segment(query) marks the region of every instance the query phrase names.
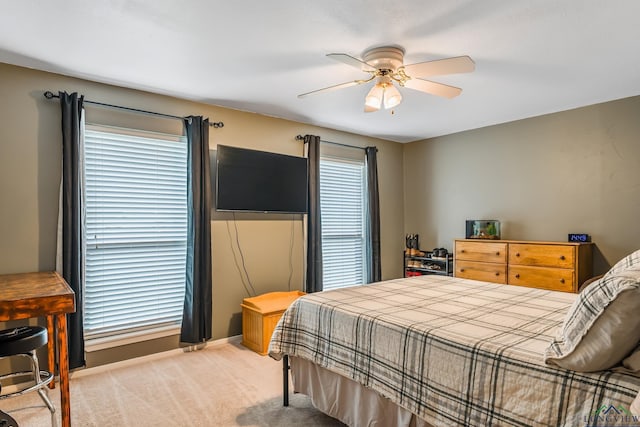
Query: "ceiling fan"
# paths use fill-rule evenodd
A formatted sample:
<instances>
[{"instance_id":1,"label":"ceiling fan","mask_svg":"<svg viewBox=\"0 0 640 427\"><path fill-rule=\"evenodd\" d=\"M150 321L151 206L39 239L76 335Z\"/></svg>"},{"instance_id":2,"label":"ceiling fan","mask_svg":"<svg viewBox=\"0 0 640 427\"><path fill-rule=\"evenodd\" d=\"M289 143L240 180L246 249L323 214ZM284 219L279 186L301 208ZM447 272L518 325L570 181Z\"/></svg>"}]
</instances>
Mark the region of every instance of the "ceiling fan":
<instances>
[{"instance_id":1,"label":"ceiling fan","mask_svg":"<svg viewBox=\"0 0 640 427\"><path fill-rule=\"evenodd\" d=\"M299 98L320 93L367 83L375 80L376 82L365 98L365 112L371 112L378 111L383 105L385 109L393 108L401 103L402 96L399 90L395 87L394 82L403 87L447 98L457 97L462 92L460 88L423 79L430 76L472 72L475 68L475 62L468 56L463 56L403 65L404 48L394 46L384 46L370 49L364 52L362 60L344 53L331 53L326 56L369 73L368 78L338 84L298 95Z\"/></svg>"}]
</instances>

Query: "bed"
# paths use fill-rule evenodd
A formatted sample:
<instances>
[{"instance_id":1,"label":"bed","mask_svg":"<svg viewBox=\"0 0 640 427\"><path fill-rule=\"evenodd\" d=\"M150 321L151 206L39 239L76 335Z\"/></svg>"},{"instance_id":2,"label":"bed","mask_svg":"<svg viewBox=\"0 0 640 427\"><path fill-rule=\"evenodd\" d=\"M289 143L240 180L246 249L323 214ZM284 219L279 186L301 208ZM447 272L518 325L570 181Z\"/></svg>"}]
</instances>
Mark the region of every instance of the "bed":
<instances>
[{"instance_id":1,"label":"bed","mask_svg":"<svg viewBox=\"0 0 640 427\"><path fill-rule=\"evenodd\" d=\"M315 407L349 425L464 426L545 426L626 425L639 425L638 420L640 377L629 373L606 370L595 372L578 372L546 364L542 357L576 298L576 294L513 286L442 276L431 275L382 282L306 295L292 304L277 325L270 342L269 355L276 360L289 359L294 389L310 396Z\"/></svg>"}]
</instances>

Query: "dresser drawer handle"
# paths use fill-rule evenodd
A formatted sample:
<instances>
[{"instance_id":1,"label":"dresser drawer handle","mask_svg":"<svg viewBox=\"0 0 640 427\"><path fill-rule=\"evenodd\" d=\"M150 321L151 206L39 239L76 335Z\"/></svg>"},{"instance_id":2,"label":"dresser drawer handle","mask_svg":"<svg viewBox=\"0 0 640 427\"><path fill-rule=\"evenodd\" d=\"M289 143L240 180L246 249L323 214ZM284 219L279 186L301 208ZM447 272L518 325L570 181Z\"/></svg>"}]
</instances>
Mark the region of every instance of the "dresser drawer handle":
<instances>
[{"instance_id":1,"label":"dresser drawer handle","mask_svg":"<svg viewBox=\"0 0 640 427\"><path fill-rule=\"evenodd\" d=\"M520 254L518 253L515 254L516 257L520 257Z\"/></svg>"},{"instance_id":2,"label":"dresser drawer handle","mask_svg":"<svg viewBox=\"0 0 640 427\"><path fill-rule=\"evenodd\" d=\"M499 256L500 254L500 253L498 250L496 253L496 256Z\"/></svg>"},{"instance_id":3,"label":"dresser drawer handle","mask_svg":"<svg viewBox=\"0 0 640 427\"><path fill-rule=\"evenodd\" d=\"M496 277L497 276L500 276L500 273L499 272L495 272Z\"/></svg>"},{"instance_id":4,"label":"dresser drawer handle","mask_svg":"<svg viewBox=\"0 0 640 427\"><path fill-rule=\"evenodd\" d=\"M519 273L518 275L517 273L515 276L516 279L519 279L520 277Z\"/></svg>"},{"instance_id":5,"label":"dresser drawer handle","mask_svg":"<svg viewBox=\"0 0 640 427\"><path fill-rule=\"evenodd\" d=\"M465 253L465 251L466 250L462 249L461 248L460 253Z\"/></svg>"},{"instance_id":6,"label":"dresser drawer handle","mask_svg":"<svg viewBox=\"0 0 640 427\"><path fill-rule=\"evenodd\" d=\"M563 277L561 280L560 278L560 283L564 284L565 283L565 279Z\"/></svg>"},{"instance_id":7,"label":"dresser drawer handle","mask_svg":"<svg viewBox=\"0 0 640 427\"><path fill-rule=\"evenodd\" d=\"M466 269L462 268L461 267L460 272L464 272L465 270Z\"/></svg>"},{"instance_id":8,"label":"dresser drawer handle","mask_svg":"<svg viewBox=\"0 0 640 427\"><path fill-rule=\"evenodd\" d=\"M566 259L564 255L562 255L561 257L560 255L560 260L565 260Z\"/></svg>"}]
</instances>

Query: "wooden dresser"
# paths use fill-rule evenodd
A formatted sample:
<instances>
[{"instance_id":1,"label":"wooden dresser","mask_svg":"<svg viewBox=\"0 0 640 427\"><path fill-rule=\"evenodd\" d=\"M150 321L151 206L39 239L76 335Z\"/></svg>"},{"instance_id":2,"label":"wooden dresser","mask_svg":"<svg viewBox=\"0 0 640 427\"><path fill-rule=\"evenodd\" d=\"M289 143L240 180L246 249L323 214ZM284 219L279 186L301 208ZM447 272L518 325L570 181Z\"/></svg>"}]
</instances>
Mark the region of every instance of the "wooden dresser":
<instances>
[{"instance_id":1,"label":"wooden dresser","mask_svg":"<svg viewBox=\"0 0 640 427\"><path fill-rule=\"evenodd\" d=\"M454 276L463 278L507 284L570 292L578 292L579 285L592 276L592 243L550 242L502 240L459 239L454 241Z\"/></svg>"}]
</instances>

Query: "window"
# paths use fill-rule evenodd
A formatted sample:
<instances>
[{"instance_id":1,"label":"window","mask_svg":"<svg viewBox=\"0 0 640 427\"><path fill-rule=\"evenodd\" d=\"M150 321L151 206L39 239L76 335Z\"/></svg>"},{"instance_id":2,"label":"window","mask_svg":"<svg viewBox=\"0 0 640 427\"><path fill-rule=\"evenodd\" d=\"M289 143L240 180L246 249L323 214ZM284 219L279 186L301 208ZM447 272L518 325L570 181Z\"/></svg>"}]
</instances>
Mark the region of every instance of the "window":
<instances>
[{"instance_id":1,"label":"window","mask_svg":"<svg viewBox=\"0 0 640 427\"><path fill-rule=\"evenodd\" d=\"M185 137L137 132L105 127L87 126L85 133L85 290L84 325L85 338L90 339L179 324L181 320L184 294L187 226L187 147Z\"/></svg>"},{"instance_id":2,"label":"window","mask_svg":"<svg viewBox=\"0 0 640 427\"><path fill-rule=\"evenodd\" d=\"M366 184L364 159L351 159L328 157L320 157L320 192L322 239L323 273L323 289L329 289L362 284L366 282L366 239L365 204Z\"/></svg>"}]
</instances>

